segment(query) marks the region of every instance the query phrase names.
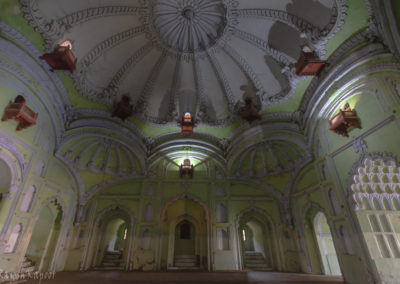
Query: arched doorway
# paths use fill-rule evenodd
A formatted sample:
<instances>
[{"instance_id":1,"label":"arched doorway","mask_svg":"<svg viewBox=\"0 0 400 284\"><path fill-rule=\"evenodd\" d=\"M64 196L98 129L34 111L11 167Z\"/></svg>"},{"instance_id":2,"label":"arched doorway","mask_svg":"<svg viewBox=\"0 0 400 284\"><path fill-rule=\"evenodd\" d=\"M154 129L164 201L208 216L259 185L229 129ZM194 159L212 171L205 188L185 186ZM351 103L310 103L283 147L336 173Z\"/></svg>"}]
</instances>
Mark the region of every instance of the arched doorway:
<instances>
[{"instance_id":1,"label":"arched doorway","mask_svg":"<svg viewBox=\"0 0 400 284\"><path fill-rule=\"evenodd\" d=\"M47 271L51 270L51 264L61 228L63 211L60 205L55 201L53 201L43 207L40 212L35 223L25 255L27 261L38 271Z\"/></svg>"},{"instance_id":2,"label":"arched doorway","mask_svg":"<svg viewBox=\"0 0 400 284\"><path fill-rule=\"evenodd\" d=\"M336 248L334 244L330 227L327 219L325 213L323 213L322 208L313 203L309 203L304 210L304 222L305 246L303 249L307 257L308 261L307 267L304 267L304 271L308 273L316 274L337 275L341 275L341 272L337 256Z\"/></svg>"},{"instance_id":3,"label":"arched doorway","mask_svg":"<svg viewBox=\"0 0 400 284\"><path fill-rule=\"evenodd\" d=\"M275 244L275 238L271 223L261 214L256 211L252 210L240 215L238 222L238 238L240 241L240 251L242 268L247 270L264 271L276 270L278 261L276 253L277 246Z\"/></svg>"},{"instance_id":4,"label":"arched doorway","mask_svg":"<svg viewBox=\"0 0 400 284\"><path fill-rule=\"evenodd\" d=\"M115 218L108 221L108 224L105 225L105 228L99 248L101 250L99 254L98 261L100 261L100 267L106 269L114 269L118 270L124 268L123 258L123 254L125 249L125 243L127 236L127 224L124 219L119 218Z\"/></svg>"},{"instance_id":5,"label":"arched doorway","mask_svg":"<svg viewBox=\"0 0 400 284\"><path fill-rule=\"evenodd\" d=\"M90 237L90 246L87 269L89 267L102 270L123 270L128 269L131 252L130 251L130 237L132 228L130 215L118 208L114 208L99 214L98 218Z\"/></svg>"},{"instance_id":6,"label":"arched doorway","mask_svg":"<svg viewBox=\"0 0 400 284\"><path fill-rule=\"evenodd\" d=\"M189 220L185 219L178 223L175 227L175 234L174 257L174 267L183 268L199 268L199 249L197 245L196 234L196 230L194 226Z\"/></svg>"},{"instance_id":7,"label":"arched doorway","mask_svg":"<svg viewBox=\"0 0 400 284\"><path fill-rule=\"evenodd\" d=\"M329 275L341 275L341 272L331 232L325 215L321 212L318 212L314 218L313 224L315 235L316 241L318 248L321 260L323 270L324 274Z\"/></svg>"},{"instance_id":8,"label":"arched doorway","mask_svg":"<svg viewBox=\"0 0 400 284\"><path fill-rule=\"evenodd\" d=\"M204 204L189 198L182 198L169 202L161 213L161 221L160 226L162 233L160 252L158 262L159 269L209 269L209 251L210 247L208 242L209 234L208 212Z\"/></svg>"}]
</instances>

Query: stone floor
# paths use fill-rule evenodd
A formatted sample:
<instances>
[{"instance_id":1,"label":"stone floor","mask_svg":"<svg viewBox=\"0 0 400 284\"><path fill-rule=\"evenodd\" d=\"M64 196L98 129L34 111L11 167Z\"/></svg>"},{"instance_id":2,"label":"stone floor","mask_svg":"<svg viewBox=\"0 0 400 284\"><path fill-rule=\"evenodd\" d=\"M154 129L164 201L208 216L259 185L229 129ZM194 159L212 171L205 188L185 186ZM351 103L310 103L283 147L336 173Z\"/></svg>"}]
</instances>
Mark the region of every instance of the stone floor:
<instances>
[{"instance_id":1,"label":"stone floor","mask_svg":"<svg viewBox=\"0 0 400 284\"><path fill-rule=\"evenodd\" d=\"M114 283L118 284L133 283L143 284L161 283L182 284L186 283L190 284L211 283L233 283L237 284L242 283L266 283L283 284L288 283L292 284L299 283L325 284L344 283L341 277L281 273L263 272L217 272L213 273L203 272L135 272L111 272L94 271L90 272L58 272L53 280L30 280L25 283L34 284L45 284L49 283L54 284L109 284Z\"/></svg>"}]
</instances>

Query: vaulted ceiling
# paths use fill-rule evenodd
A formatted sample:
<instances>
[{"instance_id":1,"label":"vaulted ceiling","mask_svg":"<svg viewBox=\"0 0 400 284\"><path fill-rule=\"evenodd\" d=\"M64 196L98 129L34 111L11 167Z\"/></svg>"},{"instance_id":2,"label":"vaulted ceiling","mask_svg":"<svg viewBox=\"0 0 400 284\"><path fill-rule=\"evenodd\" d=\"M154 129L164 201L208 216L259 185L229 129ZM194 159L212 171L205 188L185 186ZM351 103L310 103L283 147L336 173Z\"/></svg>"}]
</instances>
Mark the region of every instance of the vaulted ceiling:
<instances>
[{"instance_id":1,"label":"vaulted ceiling","mask_svg":"<svg viewBox=\"0 0 400 284\"><path fill-rule=\"evenodd\" d=\"M182 114L188 111L194 114L197 123L207 126L225 126L237 118L237 107L247 98L251 98L260 111L286 100L292 96L300 79L295 75L294 64L298 58L303 44L311 44L323 59L326 43L339 29L343 22L345 7L341 0L142 0L101 0L97 1L81 0L68 1L54 0L21 0L25 16L45 40L47 52L51 50L58 44L66 40L71 41L73 52L77 58L77 69L72 75L78 90L85 96L112 109L123 95L128 95L134 107L135 116L145 121L157 124L178 121Z\"/></svg>"},{"instance_id":2,"label":"vaulted ceiling","mask_svg":"<svg viewBox=\"0 0 400 284\"><path fill-rule=\"evenodd\" d=\"M310 161L312 154L308 138L304 134L302 96L308 97L320 78L307 79L296 75L294 65L299 57L302 46L307 44L324 60L352 34L366 27L363 21L345 23L348 0L88 0L19 0L24 16L43 39L45 52L51 52L57 44L69 41L77 61L77 69L73 72L56 72L68 89L69 102L64 104L66 122L56 148L56 154L72 166L82 171L123 177L148 175L161 169L165 171L179 166L184 158L190 157L195 166L206 170L215 169L213 176L260 179L284 173L293 173ZM238 114L238 109L247 97L251 99L262 116L261 121L252 124L244 123ZM123 95L129 96L134 107L134 117L123 121L110 115ZM180 118L187 110L194 115L196 124L194 136L186 137L181 135L179 127ZM337 35L346 26L349 36ZM329 46L338 36L336 47ZM350 0L357 3L364 0Z\"/></svg>"}]
</instances>

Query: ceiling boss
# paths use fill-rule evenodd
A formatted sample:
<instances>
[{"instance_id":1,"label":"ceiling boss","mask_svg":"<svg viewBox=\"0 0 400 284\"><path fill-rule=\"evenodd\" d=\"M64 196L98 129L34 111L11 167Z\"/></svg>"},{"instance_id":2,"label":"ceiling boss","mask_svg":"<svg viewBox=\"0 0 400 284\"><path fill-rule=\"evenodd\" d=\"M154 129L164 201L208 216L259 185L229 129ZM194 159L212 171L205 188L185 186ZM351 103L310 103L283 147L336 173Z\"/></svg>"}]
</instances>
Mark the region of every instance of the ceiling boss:
<instances>
[{"instance_id":1,"label":"ceiling boss","mask_svg":"<svg viewBox=\"0 0 400 284\"><path fill-rule=\"evenodd\" d=\"M191 53L199 51L203 51L215 44L224 32L227 23L226 16L227 11L223 2L219 0L215 1L173 0L175 1L161 0L154 0L152 7L152 24L158 35L163 42L170 47L180 52Z\"/></svg>"}]
</instances>

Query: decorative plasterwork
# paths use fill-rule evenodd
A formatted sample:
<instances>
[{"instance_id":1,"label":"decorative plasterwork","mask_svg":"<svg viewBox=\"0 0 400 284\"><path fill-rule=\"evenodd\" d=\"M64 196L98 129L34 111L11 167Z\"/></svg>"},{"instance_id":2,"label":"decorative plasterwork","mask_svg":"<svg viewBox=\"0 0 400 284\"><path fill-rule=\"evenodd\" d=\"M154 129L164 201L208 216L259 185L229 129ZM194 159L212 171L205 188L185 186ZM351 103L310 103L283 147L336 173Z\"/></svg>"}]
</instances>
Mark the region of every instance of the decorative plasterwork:
<instances>
[{"instance_id":1,"label":"decorative plasterwork","mask_svg":"<svg viewBox=\"0 0 400 284\"><path fill-rule=\"evenodd\" d=\"M74 167L84 170L89 170L96 173L106 173L110 175L127 176L135 176L137 173L142 171L143 163L142 153L129 144L125 142L121 139L117 139L112 137L106 133L95 133L89 129L82 129L83 132L73 133L66 136L57 154L74 165Z\"/></svg>"},{"instance_id":2,"label":"decorative plasterwork","mask_svg":"<svg viewBox=\"0 0 400 284\"><path fill-rule=\"evenodd\" d=\"M69 129L75 129L84 127L102 129L105 131L110 131L116 135L123 135L127 139L133 144L139 148L144 152L146 152L147 146L145 139L145 135L137 126L132 123L128 121L122 123L121 119L115 118L111 118L109 113L102 111L91 109L83 109L75 110L71 109L71 114L74 118L69 124Z\"/></svg>"},{"instance_id":3,"label":"decorative plasterwork","mask_svg":"<svg viewBox=\"0 0 400 284\"><path fill-rule=\"evenodd\" d=\"M83 0L79 7L69 3L45 5L39 0L21 0L22 9L30 23L45 39L47 52L64 39L69 39L73 44L73 52L78 57L77 69L73 75L77 88L88 98L105 104L112 108L122 95L130 96L135 107L135 116L155 124L175 123L185 110L192 112L198 123L223 126L237 118L232 113L236 104L249 96L256 102L260 102L261 111L269 105L282 102L292 95L300 78L294 75L293 65L297 58L301 44L307 41L311 42L319 54L323 56L325 43L338 31L343 23L346 8L344 0L319 1L317 6L328 16L323 21L315 22L311 14L320 12L310 8L309 14L299 15L294 11L288 12L291 4L283 5L279 1L259 2L258 7L250 7L246 0L215 0L205 1L183 0L141 0L134 6L113 5L112 1L105 0L100 7ZM288 46L272 35L265 39L263 35L268 34L273 28L280 29L280 24L294 31L296 39ZM102 33L93 32L94 25ZM189 89L193 96L185 95ZM168 87L164 81L172 82Z\"/></svg>"},{"instance_id":4,"label":"decorative plasterwork","mask_svg":"<svg viewBox=\"0 0 400 284\"><path fill-rule=\"evenodd\" d=\"M252 206L243 210L237 215L236 220L236 227L239 228L241 224L243 224L253 218L258 219L258 220L262 218L258 217L261 216L266 219L264 220L260 220L264 225L266 220L267 222L271 223L269 224L275 226L276 224L269 214L262 209L258 208L253 205Z\"/></svg>"},{"instance_id":5,"label":"decorative plasterwork","mask_svg":"<svg viewBox=\"0 0 400 284\"><path fill-rule=\"evenodd\" d=\"M371 74L386 71L399 71L399 63L392 61L383 61L378 63L366 65L370 62L386 57L390 59L391 55L387 52L382 44L375 42L371 42L371 38L375 37L374 31L367 29L352 37L338 48L328 61L331 67L323 71L320 78L313 79L305 94L302 104L299 111L302 115L301 126L305 128L305 133L308 140L313 138L319 118L326 117L328 112L332 111L332 104L333 100L338 103L345 97L350 98L349 94L345 91L351 82L355 82ZM343 59L344 55L358 46L365 44L367 44ZM331 98L335 92L340 93L341 97ZM356 72L354 70L365 64L365 68L361 69Z\"/></svg>"},{"instance_id":6,"label":"decorative plasterwork","mask_svg":"<svg viewBox=\"0 0 400 284\"><path fill-rule=\"evenodd\" d=\"M355 139L353 144L353 148L355 153L364 153L367 149L368 147L366 141L361 137L356 139Z\"/></svg>"},{"instance_id":7,"label":"decorative plasterwork","mask_svg":"<svg viewBox=\"0 0 400 284\"><path fill-rule=\"evenodd\" d=\"M244 149L237 157L235 160L235 165L233 167L234 172L231 173L235 176L245 176L256 177L258 178L292 171L301 163L304 158L305 154L303 149L289 142L289 141L275 139L270 141L264 141L257 144L253 144Z\"/></svg>"},{"instance_id":8,"label":"decorative plasterwork","mask_svg":"<svg viewBox=\"0 0 400 284\"><path fill-rule=\"evenodd\" d=\"M0 137L0 159L4 161L8 166L10 170L11 175L9 192L7 196L3 196L4 200L8 200L11 199L13 193L17 192L18 186L23 182L25 178L26 162L22 154L15 144L11 140L7 138Z\"/></svg>"},{"instance_id":9,"label":"decorative plasterwork","mask_svg":"<svg viewBox=\"0 0 400 284\"><path fill-rule=\"evenodd\" d=\"M204 165L208 170L208 176L211 176L211 170L215 167L216 171L217 171L224 176L226 173L226 161L219 147L208 142L191 139L178 139L180 140L171 141L158 145L152 149L148 156L148 176L161 176L165 175L165 171L173 164L178 168L185 158L189 158L194 164L195 168ZM161 170L159 167L161 162Z\"/></svg>"},{"instance_id":10,"label":"decorative plasterwork","mask_svg":"<svg viewBox=\"0 0 400 284\"><path fill-rule=\"evenodd\" d=\"M226 10L223 1L217 0L204 1L188 0L176 0L172 1L166 0L154 0L152 4L151 18L153 26L159 37L165 44L180 52L191 53L205 50L215 44L223 34L227 23L226 18Z\"/></svg>"},{"instance_id":11,"label":"decorative plasterwork","mask_svg":"<svg viewBox=\"0 0 400 284\"><path fill-rule=\"evenodd\" d=\"M348 184L348 195L349 201L355 210L400 210L400 165L396 158L390 153L366 153L361 156L358 162L355 163L349 175L350 176Z\"/></svg>"},{"instance_id":12,"label":"decorative plasterwork","mask_svg":"<svg viewBox=\"0 0 400 284\"><path fill-rule=\"evenodd\" d=\"M25 170L26 166L26 162L24 157L20 151L10 138L0 137L0 151L2 152L5 150L11 153L13 155L9 158L13 157L16 159L19 170L18 171L14 164L9 164L9 166L14 165L9 169L15 169L15 171L13 171L13 175L14 179L13 180L15 183L18 175L21 178L23 178L23 174ZM8 158L6 162L10 160Z\"/></svg>"},{"instance_id":13,"label":"decorative plasterwork","mask_svg":"<svg viewBox=\"0 0 400 284\"><path fill-rule=\"evenodd\" d=\"M398 20L396 16L395 7L393 7L393 1L371 0L365 0L367 6L371 17L370 24L370 28L375 30L377 35L382 38L384 42L389 48L392 53L398 58L400 58L400 32L398 24Z\"/></svg>"},{"instance_id":14,"label":"decorative plasterwork","mask_svg":"<svg viewBox=\"0 0 400 284\"><path fill-rule=\"evenodd\" d=\"M239 127L233 132L231 136L225 139L231 141L229 149L235 147L239 144L243 142L243 137L249 138L255 136L259 135L263 136L267 133L293 133L295 136L299 134L302 136L299 126L295 121L295 113L276 113L274 114L266 115L261 122L255 125L259 127L253 127L249 128L248 125L244 124L243 127Z\"/></svg>"}]
</instances>

